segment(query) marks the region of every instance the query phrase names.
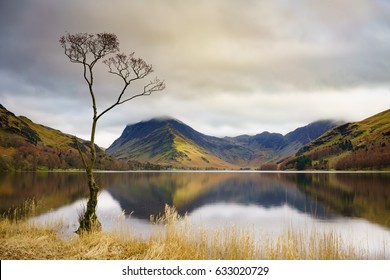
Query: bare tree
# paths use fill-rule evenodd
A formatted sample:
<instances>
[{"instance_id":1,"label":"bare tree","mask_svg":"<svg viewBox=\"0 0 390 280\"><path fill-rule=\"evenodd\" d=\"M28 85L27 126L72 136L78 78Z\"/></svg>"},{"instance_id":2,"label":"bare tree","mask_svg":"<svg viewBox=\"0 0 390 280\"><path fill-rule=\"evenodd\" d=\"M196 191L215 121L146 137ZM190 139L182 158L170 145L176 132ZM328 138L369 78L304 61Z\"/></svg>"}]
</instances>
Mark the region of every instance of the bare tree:
<instances>
[{"instance_id":1,"label":"bare tree","mask_svg":"<svg viewBox=\"0 0 390 280\"><path fill-rule=\"evenodd\" d=\"M80 219L80 225L77 231L79 233L86 231L99 230L101 226L96 214L97 198L99 189L99 185L95 182L93 171L96 159L95 136L97 123L100 118L115 107L138 97L151 95L154 92L163 90L165 87L165 83L157 78L146 83L140 91L129 95L126 91L133 82L143 79L153 72L152 65L147 64L144 60L134 57L134 52L128 55L119 52L119 42L115 34L109 33L90 34L86 33L67 34L61 37L59 41L64 51L65 55L69 58L71 62L81 64L83 71L83 76L86 83L87 83L92 103L93 115L89 147L90 156L83 155L76 137L77 146L88 179L89 197L85 211L83 215ZM116 99L112 104L105 109L99 112L98 109L96 96L94 92L94 68L97 62L110 55L113 55L102 61L108 67L109 73L117 76L122 80L123 86Z\"/></svg>"}]
</instances>

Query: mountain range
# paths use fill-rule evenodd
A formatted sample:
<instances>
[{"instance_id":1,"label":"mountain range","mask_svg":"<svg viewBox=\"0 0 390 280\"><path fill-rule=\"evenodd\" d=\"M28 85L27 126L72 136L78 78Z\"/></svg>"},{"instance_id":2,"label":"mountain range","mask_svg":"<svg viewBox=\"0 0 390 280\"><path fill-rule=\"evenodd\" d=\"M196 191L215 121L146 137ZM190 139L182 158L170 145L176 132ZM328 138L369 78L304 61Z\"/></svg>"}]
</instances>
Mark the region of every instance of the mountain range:
<instances>
[{"instance_id":1,"label":"mountain range","mask_svg":"<svg viewBox=\"0 0 390 280\"><path fill-rule=\"evenodd\" d=\"M323 169L337 169L341 170L362 169L388 170L390 166L390 109L359 122L343 123L330 120L318 121L296 129L285 135L277 133L264 132L254 135L242 135L235 137L225 137L221 138L207 135L197 131L180 121L172 118L157 118L126 126L119 138L106 150L97 147L98 157L95 168L100 169L125 170L132 169L165 169L169 168L188 169L280 169L284 170ZM0 171L19 170L36 170L82 168L82 164L77 151L76 138L84 154L88 156L87 141L55 129L38 124L23 116L16 116L0 104Z\"/></svg>"},{"instance_id":2,"label":"mountain range","mask_svg":"<svg viewBox=\"0 0 390 280\"><path fill-rule=\"evenodd\" d=\"M106 153L119 159L126 160L132 159L142 162L149 162L160 165L180 168L205 169L228 169L251 168L259 168L267 162L275 162L287 156L295 154L300 148L340 123L331 120L319 121L297 129L285 135L277 133L263 132L253 136L245 135L220 138L203 134L178 120L170 118L157 118L126 126L121 136L107 149Z\"/></svg>"}]
</instances>

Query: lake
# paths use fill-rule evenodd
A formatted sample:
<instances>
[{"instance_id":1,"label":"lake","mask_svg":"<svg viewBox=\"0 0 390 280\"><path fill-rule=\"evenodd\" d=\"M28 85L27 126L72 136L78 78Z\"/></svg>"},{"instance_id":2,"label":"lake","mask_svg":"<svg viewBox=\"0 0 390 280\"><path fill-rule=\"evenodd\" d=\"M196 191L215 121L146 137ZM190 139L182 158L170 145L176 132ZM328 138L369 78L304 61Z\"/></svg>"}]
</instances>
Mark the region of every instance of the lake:
<instances>
[{"instance_id":1,"label":"lake","mask_svg":"<svg viewBox=\"0 0 390 280\"><path fill-rule=\"evenodd\" d=\"M290 228L301 230L336 231L342 238L355 246L367 249L372 255L383 254L390 259L390 173L361 173L355 172L333 173L259 172L205 172L168 171L164 172L96 172L96 179L103 188L99 196L98 215L105 230L110 230L121 224L129 224L136 235L147 236L159 227L150 223L150 215L157 216L163 213L166 204L174 206L181 215L187 214L189 221L194 225L212 229L235 225L236 227L254 229L260 236L265 233L275 237ZM47 172L27 173L0 174L0 211L3 213L10 209L22 205L24 200L33 198L40 202L34 221L41 223L50 222L61 219L64 225L63 234L68 235L78 228L78 214L86 203L87 191L85 174L81 172Z\"/></svg>"}]
</instances>

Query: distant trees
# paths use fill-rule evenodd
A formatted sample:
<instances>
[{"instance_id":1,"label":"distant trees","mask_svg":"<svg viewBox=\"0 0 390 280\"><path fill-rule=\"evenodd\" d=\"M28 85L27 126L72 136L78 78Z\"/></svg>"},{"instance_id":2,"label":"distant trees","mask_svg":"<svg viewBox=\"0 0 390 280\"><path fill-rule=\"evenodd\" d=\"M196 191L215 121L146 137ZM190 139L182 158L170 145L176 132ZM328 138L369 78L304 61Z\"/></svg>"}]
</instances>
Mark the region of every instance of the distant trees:
<instances>
[{"instance_id":1,"label":"distant trees","mask_svg":"<svg viewBox=\"0 0 390 280\"><path fill-rule=\"evenodd\" d=\"M11 163L9 157L7 157L0 155L0 172L5 172L11 170L12 166L11 168Z\"/></svg>"},{"instance_id":2,"label":"distant trees","mask_svg":"<svg viewBox=\"0 0 390 280\"><path fill-rule=\"evenodd\" d=\"M260 166L259 170L265 170L263 171L272 170L276 170L278 169L278 165L276 163L268 162L269 163L265 163Z\"/></svg>"},{"instance_id":3,"label":"distant trees","mask_svg":"<svg viewBox=\"0 0 390 280\"><path fill-rule=\"evenodd\" d=\"M306 156L299 156L287 162L285 165L281 166L282 171L283 170L286 169L290 169L303 170L312 168L312 159Z\"/></svg>"},{"instance_id":4,"label":"distant trees","mask_svg":"<svg viewBox=\"0 0 390 280\"><path fill-rule=\"evenodd\" d=\"M299 170L303 170L312 166L312 161L309 157L303 156L299 156L301 157L296 158L295 165L296 169Z\"/></svg>"},{"instance_id":5,"label":"distant trees","mask_svg":"<svg viewBox=\"0 0 390 280\"><path fill-rule=\"evenodd\" d=\"M79 153L81 159L88 178L89 198L85 212L80 221L78 232L91 231L94 229L100 229L100 223L96 215L97 198L99 187L94 178L93 171L96 160L95 135L98 120L109 111L118 106L138 97L151 95L154 92L163 90L165 87L165 82L156 78L145 84L142 90L131 95L126 95L126 91L133 82L143 79L153 72L152 65L147 64L143 59L134 57L134 52L128 55L119 52L119 42L116 35L111 33L100 33L96 34L80 33L75 34L67 34L61 37L59 41L61 46L64 50L64 54L69 58L70 62L78 64L82 67L83 73L83 77L87 85L92 105L92 120L89 147L89 158L85 157L81 151L79 145L77 145ZM97 99L94 90L94 69L96 63L109 55L113 55L102 62L108 67L108 72L113 75L118 76L122 82L122 88L118 94L116 101L106 108L99 112L98 109Z\"/></svg>"},{"instance_id":6,"label":"distant trees","mask_svg":"<svg viewBox=\"0 0 390 280\"><path fill-rule=\"evenodd\" d=\"M356 150L351 153L347 154L338 160L335 164L335 169L339 170L358 169L356 170L369 169L381 169L390 166L390 149L385 149L386 146L382 147L376 147L369 150L363 149Z\"/></svg>"},{"instance_id":7,"label":"distant trees","mask_svg":"<svg viewBox=\"0 0 390 280\"><path fill-rule=\"evenodd\" d=\"M353 146L351 141L349 140L345 140L343 141L338 143L339 148L343 150L343 151L347 150L351 151L349 150L353 150Z\"/></svg>"}]
</instances>

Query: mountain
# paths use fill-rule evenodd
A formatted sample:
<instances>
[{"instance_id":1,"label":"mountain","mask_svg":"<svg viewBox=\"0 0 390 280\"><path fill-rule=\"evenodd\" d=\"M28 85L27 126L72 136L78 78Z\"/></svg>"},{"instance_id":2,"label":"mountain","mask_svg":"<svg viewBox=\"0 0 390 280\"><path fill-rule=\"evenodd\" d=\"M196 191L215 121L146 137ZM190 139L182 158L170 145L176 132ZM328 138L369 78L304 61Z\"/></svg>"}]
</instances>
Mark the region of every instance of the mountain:
<instances>
[{"instance_id":1,"label":"mountain","mask_svg":"<svg viewBox=\"0 0 390 280\"><path fill-rule=\"evenodd\" d=\"M77 149L76 140L75 136L63 133L58 130L38 124L23 116L16 116L0 104L0 171L19 170L29 170L69 168L82 168L82 164ZM106 155L103 150L96 146L98 155L96 164L96 168L103 169L128 169L128 164L119 161ZM87 148L88 141L80 139L78 139L82 151L88 156Z\"/></svg>"},{"instance_id":2,"label":"mountain","mask_svg":"<svg viewBox=\"0 0 390 280\"><path fill-rule=\"evenodd\" d=\"M330 129L342 124L342 122L338 121L327 120L323 120L321 121L313 122L306 126L298 128L295 130L285 135L285 138L290 142L297 142L303 145L304 145L314 140Z\"/></svg>"},{"instance_id":3,"label":"mountain","mask_svg":"<svg viewBox=\"0 0 390 280\"><path fill-rule=\"evenodd\" d=\"M205 135L178 120L170 118L158 118L126 126L122 134L105 152L112 156L124 160L131 159L145 163L146 162L181 168L222 169L257 168L268 162L274 162L286 156L292 155L301 147L312 139L319 136L331 127L335 127L337 123L330 121L324 121L311 124L306 127L300 128L284 136L282 134L265 132L253 136L245 135L221 138Z\"/></svg>"},{"instance_id":4,"label":"mountain","mask_svg":"<svg viewBox=\"0 0 390 280\"><path fill-rule=\"evenodd\" d=\"M172 165L176 167L195 168L209 168L232 169L238 169L237 165L228 162L222 159L227 157L224 152L238 147L234 147L229 141L222 139L205 135L196 131L187 125L175 119L163 118L157 118L149 121L145 121L132 125L127 126L120 137L106 150L106 153L120 159L131 159L143 162L149 162L164 165Z\"/></svg>"},{"instance_id":5,"label":"mountain","mask_svg":"<svg viewBox=\"0 0 390 280\"><path fill-rule=\"evenodd\" d=\"M306 126L300 127L289 133L284 136L278 133L263 132L253 136L243 135L229 139L252 151L252 155L248 159L246 167L258 167L262 166L265 170L267 165L263 163L275 163L282 159L295 154L301 147L320 136L331 128L333 128L342 123L340 121L324 120L311 123ZM275 164L271 164L271 170L276 168Z\"/></svg>"},{"instance_id":6,"label":"mountain","mask_svg":"<svg viewBox=\"0 0 390 280\"><path fill-rule=\"evenodd\" d=\"M336 169L340 170L357 169L386 169L390 168L390 109L358 122L353 122L344 124L330 130L325 134L299 149L296 155L284 161L281 165L282 169L296 168L301 169L309 168L320 169Z\"/></svg>"}]
</instances>

